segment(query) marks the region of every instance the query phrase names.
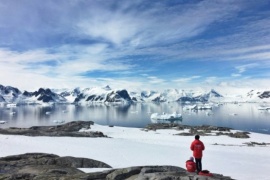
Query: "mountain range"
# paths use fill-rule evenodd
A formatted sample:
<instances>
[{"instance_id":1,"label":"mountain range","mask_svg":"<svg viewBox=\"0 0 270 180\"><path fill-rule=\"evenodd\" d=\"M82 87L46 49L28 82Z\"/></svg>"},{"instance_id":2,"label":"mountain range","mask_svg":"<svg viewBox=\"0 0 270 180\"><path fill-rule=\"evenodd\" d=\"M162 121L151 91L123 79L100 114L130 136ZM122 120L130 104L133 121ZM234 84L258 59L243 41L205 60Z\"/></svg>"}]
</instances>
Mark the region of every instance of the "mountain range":
<instances>
[{"instance_id":1,"label":"mountain range","mask_svg":"<svg viewBox=\"0 0 270 180\"><path fill-rule=\"evenodd\" d=\"M264 91L252 90L245 95L225 96L222 95L213 89L207 92L188 91L175 89L168 89L161 92L152 90L148 91L128 91L125 89L112 89L108 86L104 87L97 87L81 89L82 88L76 88L72 90L68 90L66 89L62 90L58 89L40 88L36 91L32 92L22 91L15 87L7 86L0 85L0 103L30 104L58 103L69 103L78 104L82 105L90 103L136 103L153 102L157 103L168 102L178 102L182 103L191 102L199 102L203 103L214 102L270 102L270 91Z\"/></svg>"}]
</instances>

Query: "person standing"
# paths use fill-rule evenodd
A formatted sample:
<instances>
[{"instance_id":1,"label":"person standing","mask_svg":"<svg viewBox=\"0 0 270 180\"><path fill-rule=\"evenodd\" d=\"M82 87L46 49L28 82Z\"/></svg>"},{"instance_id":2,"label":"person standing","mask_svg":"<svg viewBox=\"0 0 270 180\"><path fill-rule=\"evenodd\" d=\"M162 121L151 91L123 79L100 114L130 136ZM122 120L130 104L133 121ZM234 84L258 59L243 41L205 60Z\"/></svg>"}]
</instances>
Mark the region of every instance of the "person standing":
<instances>
[{"instance_id":1,"label":"person standing","mask_svg":"<svg viewBox=\"0 0 270 180\"><path fill-rule=\"evenodd\" d=\"M205 147L202 141L198 140L200 139L200 136L199 135L195 135L195 139L191 144L190 148L193 152L193 155L195 159L197 172L200 173L198 172L202 171L202 157L203 155L202 151L206 148Z\"/></svg>"}]
</instances>

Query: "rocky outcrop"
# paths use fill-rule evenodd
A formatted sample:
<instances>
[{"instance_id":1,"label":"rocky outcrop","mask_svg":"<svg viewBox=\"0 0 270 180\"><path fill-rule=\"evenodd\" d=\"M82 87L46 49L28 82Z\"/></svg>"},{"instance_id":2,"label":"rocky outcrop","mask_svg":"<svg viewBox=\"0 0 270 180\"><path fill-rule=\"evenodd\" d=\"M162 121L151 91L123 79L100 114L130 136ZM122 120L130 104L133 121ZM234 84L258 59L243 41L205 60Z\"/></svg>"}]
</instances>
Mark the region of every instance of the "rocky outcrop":
<instances>
[{"instance_id":1,"label":"rocky outcrop","mask_svg":"<svg viewBox=\"0 0 270 180\"><path fill-rule=\"evenodd\" d=\"M240 138L249 138L249 135L247 135L251 133L247 132L242 132L228 133L225 134L221 132L218 132L217 135L228 135L229 137Z\"/></svg>"},{"instance_id":2,"label":"rocky outcrop","mask_svg":"<svg viewBox=\"0 0 270 180\"><path fill-rule=\"evenodd\" d=\"M220 179L218 180L231 180L231 178L218 174L213 174L213 176L212 177L200 176L195 173L190 173L188 172L184 169L179 167L171 166L140 166L136 167L131 167L120 169L114 169L109 171L105 171L97 173L89 173L85 175L85 179L97 179L118 180L171 180L178 180L183 179L190 180L194 179L199 180L205 180L209 179L214 180Z\"/></svg>"},{"instance_id":3,"label":"rocky outcrop","mask_svg":"<svg viewBox=\"0 0 270 180\"><path fill-rule=\"evenodd\" d=\"M74 121L62 125L50 126L35 126L28 128L17 128L13 127L6 129L0 129L0 134L16 135L37 136L59 136L80 137L108 137L101 132L90 131L88 132L80 132L78 131L84 128L85 129L89 129L92 124L93 126L94 122L90 121Z\"/></svg>"},{"instance_id":4,"label":"rocky outcrop","mask_svg":"<svg viewBox=\"0 0 270 180\"><path fill-rule=\"evenodd\" d=\"M3 96L0 95L0 102L5 102L5 98L4 100Z\"/></svg>"},{"instance_id":5,"label":"rocky outcrop","mask_svg":"<svg viewBox=\"0 0 270 180\"><path fill-rule=\"evenodd\" d=\"M74 175L84 175L85 173L76 168L112 168L108 164L95 160L85 158L67 157L60 157L56 155L52 154L38 153L28 153L24 154L11 156L0 158L0 179L3 180L7 179L11 180L16 179L46 179L48 176L48 180L51 179L58 179L61 177L65 178Z\"/></svg>"},{"instance_id":6,"label":"rocky outcrop","mask_svg":"<svg viewBox=\"0 0 270 180\"><path fill-rule=\"evenodd\" d=\"M16 102L16 100L21 93L21 91L17 88L9 86L6 86L0 85L0 102L7 102L9 103Z\"/></svg>"},{"instance_id":7,"label":"rocky outcrop","mask_svg":"<svg viewBox=\"0 0 270 180\"><path fill-rule=\"evenodd\" d=\"M131 102L131 99L127 91L125 90L119 90L117 91L112 91L111 93L107 94L107 96L105 102L126 102L124 101L128 102Z\"/></svg>"},{"instance_id":8,"label":"rocky outcrop","mask_svg":"<svg viewBox=\"0 0 270 180\"><path fill-rule=\"evenodd\" d=\"M189 129L189 132L183 132L175 134L175 135L186 136L193 136L197 134L203 136L211 136L215 135L217 136L222 135L226 135L230 137L237 138L249 138L248 134L250 133L248 132L234 132L236 133L231 132L232 128L222 127L210 126L206 125L198 126L191 126L178 124L172 123L158 123L156 124L149 124L142 130L146 130L146 131L150 130L167 129L171 129L180 130Z\"/></svg>"},{"instance_id":9,"label":"rocky outcrop","mask_svg":"<svg viewBox=\"0 0 270 180\"><path fill-rule=\"evenodd\" d=\"M56 155L52 154L38 153L28 153L26 154L11 156L0 158L0 180L15 180L19 179L38 180L78 180L76 179L85 180L100 180L104 179L111 180L146 180L163 179L174 180L185 179L189 180L193 179L200 180L205 180L209 179L214 180L220 179L225 180L231 180L231 178L218 174L213 174L213 177L200 176L195 173L189 173L184 169L179 167L171 166L143 166L131 167L119 169L112 169L100 172L90 173L85 173L76 168L112 168L108 164L95 160L85 158L67 157L60 157Z\"/></svg>"},{"instance_id":10,"label":"rocky outcrop","mask_svg":"<svg viewBox=\"0 0 270 180\"><path fill-rule=\"evenodd\" d=\"M56 93L52 92L49 88L45 89L41 88L37 91L33 92L24 91L23 95L25 98L34 97L35 97L37 101L46 103L51 102L55 102L59 103L63 102L61 103L68 101L63 97L61 96Z\"/></svg>"},{"instance_id":11,"label":"rocky outcrop","mask_svg":"<svg viewBox=\"0 0 270 180\"><path fill-rule=\"evenodd\" d=\"M21 91L17 88L9 86L6 86L0 85L0 94L5 94L3 95L8 94L12 94L14 96L18 96L18 94L21 94Z\"/></svg>"},{"instance_id":12,"label":"rocky outcrop","mask_svg":"<svg viewBox=\"0 0 270 180\"><path fill-rule=\"evenodd\" d=\"M266 98L270 98L270 91L264 91L261 95L257 96L262 99Z\"/></svg>"}]
</instances>

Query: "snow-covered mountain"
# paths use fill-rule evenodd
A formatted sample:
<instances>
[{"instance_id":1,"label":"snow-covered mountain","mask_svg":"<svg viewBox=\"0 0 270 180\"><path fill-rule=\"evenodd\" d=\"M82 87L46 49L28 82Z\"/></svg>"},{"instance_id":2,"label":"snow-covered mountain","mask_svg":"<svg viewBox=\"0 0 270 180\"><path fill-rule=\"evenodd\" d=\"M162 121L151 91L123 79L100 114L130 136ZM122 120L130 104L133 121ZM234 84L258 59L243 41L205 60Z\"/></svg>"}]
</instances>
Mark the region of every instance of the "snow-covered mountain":
<instances>
[{"instance_id":1,"label":"snow-covered mountain","mask_svg":"<svg viewBox=\"0 0 270 180\"><path fill-rule=\"evenodd\" d=\"M131 103L132 101L130 97L128 92L125 89L121 90L113 90L108 86L107 86L103 88L97 87L91 88L87 88L81 91L82 92L78 94L74 101L74 103L81 104L85 104L93 102L102 103Z\"/></svg>"},{"instance_id":2,"label":"snow-covered mountain","mask_svg":"<svg viewBox=\"0 0 270 180\"><path fill-rule=\"evenodd\" d=\"M266 91L255 90L251 90L251 91L247 93L247 101L250 102L259 102L257 101L265 102L263 101L267 102L270 102L270 91L264 90Z\"/></svg>"},{"instance_id":3,"label":"snow-covered mountain","mask_svg":"<svg viewBox=\"0 0 270 180\"><path fill-rule=\"evenodd\" d=\"M152 90L150 91L133 92L130 92L130 96L133 102L165 102L166 100L164 96L160 93L156 91L152 91Z\"/></svg>"},{"instance_id":4,"label":"snow-covered mountain","mask_svg":"<svg viewBox=\"0 0 270 180\"><path fill-rule=\"evenodd\" d=\"M218 93L214 90L212 90L209 92L198 92L188 91L173 89L167 89L162 92L152 91L144 91L137 93L139 92L131 92L130 95L133 101L136 102L171 102L175 101L182 102L188 102L186 101L193 102L202 102L213 101L215 100L220 101L220 100L223 96Z\"/></svg>"},{"instance_id":5,"label":"snow-covered mountain","mask_svg":"<svg viewBox=\"0 0 270 180\"><path fill-rule=\"evenodd\" d=\"M23 95L22 93L22 98L28 103L36 103L40 102L45 103L53 102L58 103L64 103L68 101L63 97L62 96L57 94L58 93L52 92L49 88L43 89L45 88L40 88L39 90L34 92L30 92L24 91Z\"/></svg>"},{"instance_id":6,"label":"snow-covered mountain","mask_svg":"<svg viewBox=\"0 0 270 180\"><path fill-rule=\"evenodd\" d=\"M67 90L62 91L56 90L52 90L56 93L59 93L60 96L64 98L65 98L68 103L72 103L76 101L75 100L79 95L81 93L81 89L78 87L76 88L75 89L71 91Z\"/></svg>"},{"instance_id":7,"label":"snow-covered mountain","mask_svg":"<svg viewBox=\"0 0 270 180\"><path fill-rule=\"evenodd\" d=\"M39 90L32 92L25 91L22 93L18 88L7 86L0 85L0 103L32 104L55 103L71 103L85 105L83 104L96 103L132 103L153 102L157 103L168 102L179 102L183 103L190 102L205 102L203 103L212 102L270 102L270 91L263 91L253 90L249 92L245 95L237 96L238 95L230 96L223 96L213 89L207 92L194 91L190 90L167 89L161 92L152 90L148 91L128 91L124 89L113 89L108 86L104 87L97 87L81 89L79 87L72 90L64 89L58 89L40 88Z\"/></svg>"},{"instance_id":8,"label":"snow-covered mountain","mask_svg":"<svg viewBox=\"0 0 270 180\"><path fill-rule=\"evenodd\" d=\"M217 101L221 101L223 100L223 96L218 93L214 90L213 89L209 92L204 93L202 92L194 92L188 93L182 92L182 96L176 101L185 102L187 101L192 102L200 102Z\"/></svg>"},{"instance_id":9,"label":"snow-covered mountain","mask_svg":"<svg viewBox=\"0 0 270 180\"><path fill-rule=\"evenodd\" d=\"M12 102L16 101L16 100L21 93L22 92L18 89L10 86L6 86L0 85L0 102Z\"/></svg>"}]
</instances>

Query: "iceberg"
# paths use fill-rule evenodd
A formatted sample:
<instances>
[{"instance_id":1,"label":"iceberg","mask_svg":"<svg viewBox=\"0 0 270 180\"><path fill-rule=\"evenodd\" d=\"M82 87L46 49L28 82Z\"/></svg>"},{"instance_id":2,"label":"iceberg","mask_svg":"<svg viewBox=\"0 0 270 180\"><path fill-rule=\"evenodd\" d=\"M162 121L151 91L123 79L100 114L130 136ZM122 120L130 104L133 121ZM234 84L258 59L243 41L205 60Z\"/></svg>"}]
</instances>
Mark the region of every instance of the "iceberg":
<instances>
[{"instance_id":1,"label":"iceberg","mask_svg":"<svg viewBox=\"0 0 270 180\"><path fill-rule=\"evenodd\" d=\"M257 110L270 110L270 106L261 106L257 108L259 109Z\"/></svg>"},{"instance_id":2,"label":"iceberg","mask_svg":"<svg viewBox=\"0 0 270 180\"><path fill-rule=\"evenodd\" d=\"M5 124L7 122L2 120L1 119L0 124Z\"/></svg>"},{"instance_id":3,"label":"iceberg","mask_svg":"<svg viewBox=\"0 0 270 180\"><path fill-rule=\"evenodd\" d=\"M50 115L51 113L52 112L48 111L44 113L47 115Z\"/></svg>"},{"instance_id":4,"label":"iceberg","mask_svg":"<svg viewBox=\"0 0 270 180\"><path fill-rule=\"evenodd\" d=\"M15 103L9 103L6 105L9 109L9 107L17 107L17 104Z\"/></svg>"},{"instance_id":5,"label":"iceberg","mask_svg":"<svg viewBox=\"0 0 270 180\"><path fill-rule=\"evenodd\" d=\"M154 113L152 114L151 117L152 120L182 120L182 115L175 112L171 114L163 113L164 114Z\"/></svg>"},{"instance_id":6,"label":"iceberg","mask_svg":"<svg viewBox=\"0 0 270 180\"><path fill-rule=\"evenodd\" d=\"M61 124L66 122L63 120L54 120L53 122L57 124Z\"/></svg>"},{"instance_id":7,"label":"iceberg","mask_svg":"<svg viewBox=\"0 0 270 180\"><path fill-rule=\"evenodd\" d=\"M196 105L187 105L183 107L183 110L193 110L198 106Z\"/></svg>"},{"instance_id":8,"label":"iceberg","mask_svg":"<svg viewBox=\"0 0 270 180\"><path fill-rule=\"evenodd\" d=\"M197 110L201 110L212 109L212 106L208 104L204 104L206 105L199 105L194 108Z\"/></svg>"}]
</instances>

